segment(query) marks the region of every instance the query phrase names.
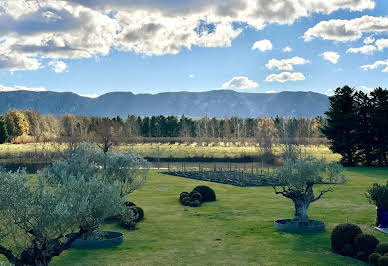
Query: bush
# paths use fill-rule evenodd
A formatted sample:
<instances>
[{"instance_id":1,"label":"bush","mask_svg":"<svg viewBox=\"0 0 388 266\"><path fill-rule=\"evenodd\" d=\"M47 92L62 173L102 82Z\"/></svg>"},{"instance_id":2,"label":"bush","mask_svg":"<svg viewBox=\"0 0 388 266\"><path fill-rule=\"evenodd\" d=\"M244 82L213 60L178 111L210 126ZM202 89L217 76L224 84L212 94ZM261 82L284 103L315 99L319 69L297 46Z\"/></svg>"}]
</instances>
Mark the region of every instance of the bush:
<instances>
[{"instance_id":1,"label":"bush","mask_svg":"<svg viewBox=\"0 0 388 266\"><path fill-rule=\"evenodd\" d=\"M352 256L356 253L354 251L353 244L354 240L357 235L362 234L362 230L356 225L352 224L341 224L336 226L332 232L331 237L331 245L333 250L338 253L342 255L348 256Z\"/></svg>"},{"instance_id":2,"label":"bush","mask_svg":"<svg viewBox=\"0 0 388 266\"><path fill-rule=\"evenodd\" d=\"M357 258L358 258L365 261L368 259L369 255L375 251L376 247L379 242L373 235L365 234L360 234L355 237L354 242L354 249L356 253Z\"/></svg>"},{"instance_id":3,"label":"bush","mask_svg":"<svg viewBox=\"0 0 388 266\"><path fill-rule=\"evenodd\" d=\"M191 201L192 200L188 197L184 197L181 201L181 204L185 206L189 206Z\"/></svg>"},{"instance_id":4,"label":"bush","mask_svg":"<svg viewBox=\"0 0 388 266\"><path fill-rule=\"evenodd\" d=\"M376 247L375 252L381 254L379 255L383 255L387 253L388 253L388 242L381 242L383 243L379 243Z\"/></svg>"},{"instance_id":5,"label":"bush","mask_svg":"<svg viewBox=\"0 0 388 266\"><path fill-rule=\"evenodd\" d=\"M201 204L201 202L197 200L193 200L195 201L191 201L190 204L191 207L199 207Z\"/></svg>"},{"instance_id":6,"label":"bush","mask_svg":"<svg viewBox=\"0 0 388 266\"><path fill-rule=\"evenodd\" d=\"M194 190L190 193L190 197L192 201L199 200L197 201L201 202L203 201L203 197L202 197L201 193L197 192L199 191L194 191Z\"/></svg>"},{"instance_id":7,"label":"bush","mask_svg":"<svg viewBox=\"0 0 388 266\"><path fill-rule=\"evenodd\" d=\"M195 191L199 192L202 196L202 202L213 201L217 200L216 199L216 195L214 191L214 190L207 186L198 186L194 188L193 191Z\"/></svg>"},{"instance_id":8,"label":"bush","mask_svg":"<svg viewBox=\"0 0 388 266\"><path fill-rule=\"evenodd\" d=\"M188 192L182 192L180 195L180 199L182 202L182 199L186 197L190 197Z\"/></svg>"},{"instance_id":9,"label":"bush","mask_svg":"<svg viewBox=\"0 0 388 266\"><path fill-rule=\"evenodd\" d=\"M135 207L130 207L134 212L137 217L135 220L136 223L142 220L143 220L144 216L144 212L142 208L137 206L133 206Z\"/></svg>"},{"instance_id":10,"label":"bush","mask_svg":"<svg viewBox=\"0 0 388 266\"><path fill-rule=\"evenodd\" d=\"M369 255L369 264L377 266L375 265L378 265L378 259L382 256L378 253L373 253Z\"/></svg>"},{"instance_id":11,"label":"bush","mask_svg":"<svg viewBox=\"0 0 388 266\"><path fill-rule=\"evenodd\" d=\"M381 185L376 183L371 186L368 190L366 196L370 203L374 204L377 208L382 209L387 209L388 207L388 181L386 185Z\"/></svg>"},{"instance_id":12,"label":"bush","mask_svg":"<svg viewBox=\"0 0 388 266\"><path fill-rule=\"evenodd\" d=\"M121 221L120 226L126 229L131 230L135 230L136 228L136 223L132 221Z\"/></svg>"},{"instance_id":13,"label":"bush","mask_svg":"<svg viewBox=\"0 0 388 266\"><path fill-rule=\"evenodd\" d=\"M127 207L131 207L136 206L136 204L132 202L128 201L127 201L123 204Z\"/></svg>"},{"instance_id":14,"label":"bush","mask_svg":"<svg viewBox=\"0 0 388 266\"><path fill-rule=\"evenodd\" d=\"M388 256L382 256L378 258L378 266L388 266Z\"/></svg>"}]
</instances>

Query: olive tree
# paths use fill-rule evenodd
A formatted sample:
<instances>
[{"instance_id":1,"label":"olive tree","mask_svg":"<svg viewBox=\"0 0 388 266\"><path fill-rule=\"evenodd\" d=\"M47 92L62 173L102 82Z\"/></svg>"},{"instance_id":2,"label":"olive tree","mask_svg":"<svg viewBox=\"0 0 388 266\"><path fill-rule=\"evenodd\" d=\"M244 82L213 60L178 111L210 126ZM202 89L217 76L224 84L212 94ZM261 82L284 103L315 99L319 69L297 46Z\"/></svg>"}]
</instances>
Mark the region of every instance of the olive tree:
<instances>
[{"instance_id":1,"label":"olive tree","mask_svg":"<svg viewBox=\"0 0 388 266\"><path fill-rule=\"evenodd\" d=\"M313 187L316 184L323 184L332 185L346 182L346 178L343 173L343 167L334 162L329 163L324 159L317 159L311 156L305 158L294 160L286 160L284 166L276 169L275 174L283 185L280 190L274 186L275 193L283 196L292 200L294 204L295 210L293 221L294 222L303 224L308 223L308 218L307 211L311 203L312 203L322 198L325 193L333 190L332 186L322 189L317 196L314 194Z\"/></svg>"},{"instance_id":2,"label":"olive tree","mask_svg":"<svg viewBox=\"0 0 388 266\"><path fill-rule=\"evenodd\" d=\"M38 175L38 185L29 181L25 171L8 172L0 168L0 254L4 255L13 265L48 265L52 258L61 254L61 252L69 248L76 239L97 229L106 217L121 211L123 204L120 194L120 187L114 184L106 184L102 176L96 173L85 178L82 174L74 175L63 172L61 176L66 177L66 181L56 186L49 186L44 175ZM66 242L63 235L73 233Z\"/></svg>"},{"instance_id":3,"label":"olive tree","mask_svg":"<svg viewBox=\"0 0 388 266\"><path fill-rule=\"evenodd\" d=\"M103 152L97 145L88 143L81 143L69 156L66 160L57 161L51 166L47 168L43 171L43 174L51 184L61 184L67 182L67 176L82 176L86 178L90 176L99 175L106 183L113 184L117 184L120 186L121 196L124 197L140 187L145 181L149 167L149 163L141 157L132 152L120 153L122 152Z\"/></svg>"}]
</instances>

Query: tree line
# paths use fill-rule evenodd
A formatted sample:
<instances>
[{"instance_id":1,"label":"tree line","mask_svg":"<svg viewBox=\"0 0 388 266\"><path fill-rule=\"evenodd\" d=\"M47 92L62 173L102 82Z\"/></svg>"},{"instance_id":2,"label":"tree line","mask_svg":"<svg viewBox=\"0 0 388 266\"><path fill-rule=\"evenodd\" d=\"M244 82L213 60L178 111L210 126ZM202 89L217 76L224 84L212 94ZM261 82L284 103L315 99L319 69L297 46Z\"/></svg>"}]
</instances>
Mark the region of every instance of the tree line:
<instances>
[{"instance_id":1,"label":"tree line","mask_svg":"<svg viewBox=\"0 0 388 266\"><path fill-rule=\"evenodd\" d=\"M330 109L325 113L327 117L327 123L322 129L322 133L326 136L329 141L331 150L342 155L342 164L346 166L355 166L360 164L368 166L376 165L381 166L388 166L388 90L379 87L367 94L361 91L358 91L348 86L336 89L335 94L329 98L330 102Z\"/></svg>"},{"instance_id":2,"label":"tree line","mask_svg":"<svg viewBox=\"0 0 388 266\"><path fill-rule=\"evenodd\" d=\"M178 141L182 142L205 141L211 142L224 141L233 141L257 143L264 145L286 142L294 144L321 144L325 141L320 132L320 128L327 122L323 117L309 118L286 118L282 117L268 118L241 118L235 117L220 119L206 117L197 119L190 118L183 115L179 117L158 115L160 116L143 117L131 115L124 119L120 117L108 118L101 117L83 116L68 114L56 117L49 115L42 115L37 111L31 109L27 110L10 110L0 117L0 143L9 142L17 143L29 141L34 142L58 142L75 143L83 141L92 141L102 144L106 150L114 143L155 142Z\"/></svg>"}]
</instances>

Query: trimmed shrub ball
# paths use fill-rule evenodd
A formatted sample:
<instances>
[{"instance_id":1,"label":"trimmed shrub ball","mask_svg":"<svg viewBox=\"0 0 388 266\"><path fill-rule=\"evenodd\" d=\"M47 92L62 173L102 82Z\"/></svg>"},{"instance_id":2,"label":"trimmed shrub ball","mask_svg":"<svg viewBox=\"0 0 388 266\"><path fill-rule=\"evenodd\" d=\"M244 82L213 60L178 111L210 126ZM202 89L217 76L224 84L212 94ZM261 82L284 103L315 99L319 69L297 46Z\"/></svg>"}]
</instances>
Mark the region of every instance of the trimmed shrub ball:
<instances>
[{"instance_id":1,"label":"trimmed shrub ball","mask_svg":"<svg viewBox=\"0 0 388 266\"><path fill-rule=\"evenodd\" d=\"M213 201L217 200L216 199L216 195L214 191L214 190L207 186L198 186L194 188L193 191L198 191L202 196L202 202Z\"/></svg>"},{"instance_id":2,"label":"trimmed shrub ball","mask_svg":"<svg viewBox=\"0 0 388 266\"><path fill-rule=\"evenodd\" d=\"M186 197L190 197L188 192L182 192L180 195L180 200L181 200Z\"/></svg>"},{"instance_id":3,"label":"trimmed shrub ball","mask_svg":"<svg viewBox=\"0 0 388 266\"><path fill-rule=\"evenodd\" d=\"M376 265L381 266L388 266L388 256L382 256L378 258L378 264Z\"/></svg>"},{"instance_id":4,"label":"trimmed shrub ball","mask_svg":"<svg viewBox=\"0 0 388 266\"><path fill-rule=\"evenodd\" d=\"M356 225L352 224L341 224L336 226L332 232L331 237L331 245L333 250L338 253L342 255L348 256L352 256L356 253L354 251L353 244L354 240L357 235L362 234L362 230Z\"/></svg>"},{"instance_id":5,"label":"trimmed shrub ball","mask_svg":"<svg viewBox=\"0 0 388 266\"><path fill-rule=\"evenodd\" d=\"M369 255L375 251L376 247L379 242L373 235L365 234L360 234L355 237L354 242L354 249L356 253L356 257L359 259L366 261L368 259Z\"/></svg>"},{"instance_id":6,"label":"trimmed shrub ball","mask_svg":"<svg viewBox=\"0 0 388 266\"><path fill-rule=\"evenodd\" d=\"M123 204L127 207L137 206L136 205L136 204L132 202L128 201L127 201Z\"/></svg>"},{"instance_id":7,"label":"trimmed shrub ball","mask_svg":"<svg viewBox=\"0 0 388 266\"><path fill-rule=\"evenodd\" d=\"M136 228L136 223L132 221L121 221L120 226L126 229L131 230L135 230Z\"/></svg>"},{"instance_id":8,"label":"trimmed shrub ball","mask_svg":"<svg viewBox=\"0 0 388 266\"><path fill-rule=\"evenodd\" d=\"M188 197L185 197L180 201L182 205L187 206L189 206L191 201L192 200Z\"/></svg>"},{"instance_id":9,"label":"trimmed shrub ball","mask_svg":"<svg viewBox=\"0 0 388 266\"><path fill-rule=\"evenodd\" d=\"M201 202L203 201L203 197L202 197L201 193L200 193L197 191L193 191L190 193L190 197L192 201L199 200L197 201Z\"/></svg>"},{"instance_id":10,"label":"trimmed shrub ball","mask_svg":"<svg viewBox=\"0 0 388 266\"><path fill-rule=\"evenodd\" d=\"M191 201L190 204L191 207L199 207L201 204L201 202L197 200L193 200L195 201Z\"/></svg>"},{"instance_id":11,"label":"trimmed shrub ball","mask_svg":"<svg viewBox=\"0 0 388 266\"><path fill-rule=\"evenodd\" d=\"M138 217L135 221L136 223L140 221L144 218L144 212L142 208L137 206L132 206L134 207L129 207L134 211L135 215L138 215Z\"/></svg>"},{"instance_id":12,"label":"trimmed shrub ball","mask_svg":"<svg viewBox=\"0 0 388 266\"><path fill-rule=\"evenodd\" d=\"M381 255L386 255L384 254L388 253L388 242L383 242L379 243L376 247L375 252L380 254Z\"/></svg>"},{"instance_id":13,"label":"trimmed shrub ball","mask_svg":"<svg viewBox=\"0 0 388 266\"><path fill-rule=\"evenodd\" d=\"M378 253L373 253L369 255L369 264L377 266L378 264L378 259L382 256Z\"/></svg>"}]
</instances>

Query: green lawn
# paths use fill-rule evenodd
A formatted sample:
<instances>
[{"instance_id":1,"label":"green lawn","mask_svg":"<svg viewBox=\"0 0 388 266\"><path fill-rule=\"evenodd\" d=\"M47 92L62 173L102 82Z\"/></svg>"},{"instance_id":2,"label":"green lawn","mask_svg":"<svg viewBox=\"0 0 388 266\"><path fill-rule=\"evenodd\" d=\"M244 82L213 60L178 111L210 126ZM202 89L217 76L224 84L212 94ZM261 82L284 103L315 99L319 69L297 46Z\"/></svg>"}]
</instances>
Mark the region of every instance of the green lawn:
<instances>
[{"instance_id":1,"label":"green lawn","mask_svg":"<svg viewBox=\"0 0 388 266\"><path fill-rule=\"evenodd\" d=\"M373 229L375 218L375 208L367 202L364 196L367 187L374 182L384 183L388 177L388 169L354 168L345 172L352 179L347 185L338 185L334 192L326 194L324 198L312 204L310 208L310 218L325 221L328 231L324 233L301 235L278 232L274 229L273 220L280 218L290 218L294 212L291 201L273 193L272 188L265 187L251 188L243 188L226 185L203 182L165 175L152 171L144 187L130 195L130 199L145 209L146 219L138 224L138 230L127 231L112 223L105 225L105 229L119 231L125 233L125 239L122 245L106 249L70 249L54 259L52 265L222 265L363 265L361 261L333 254L330 249L330 232L336 224L348 222L358 224L365 232L373 234L382 241L388 241L388 237ZM216 192L218 201L204 204L197 209L180 205L178 198L180 192L189 191L198 184L209 184Z\"/></svg>"}]
</instances>

